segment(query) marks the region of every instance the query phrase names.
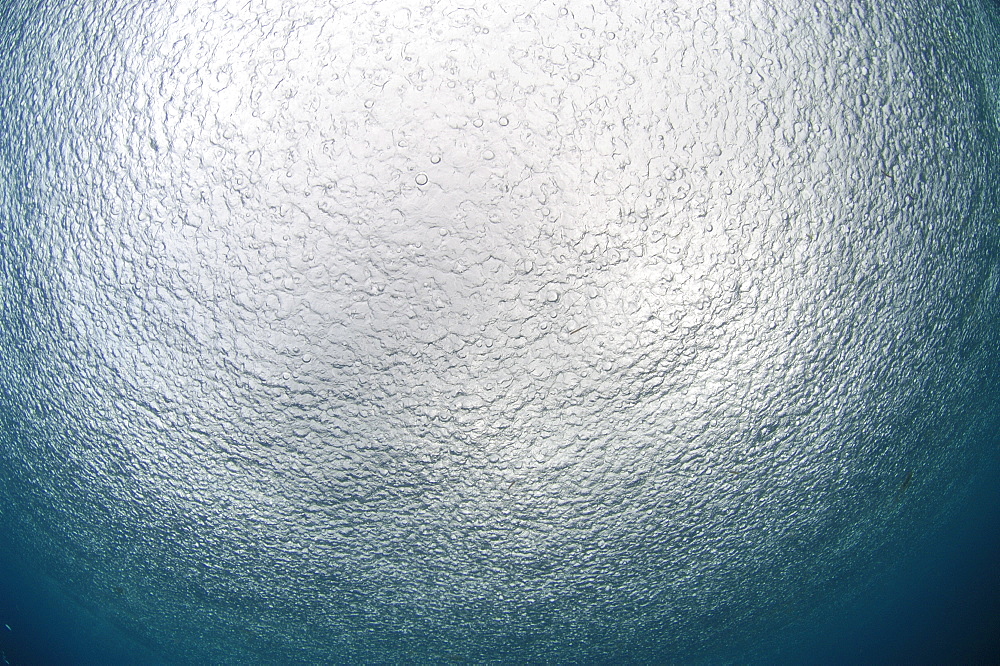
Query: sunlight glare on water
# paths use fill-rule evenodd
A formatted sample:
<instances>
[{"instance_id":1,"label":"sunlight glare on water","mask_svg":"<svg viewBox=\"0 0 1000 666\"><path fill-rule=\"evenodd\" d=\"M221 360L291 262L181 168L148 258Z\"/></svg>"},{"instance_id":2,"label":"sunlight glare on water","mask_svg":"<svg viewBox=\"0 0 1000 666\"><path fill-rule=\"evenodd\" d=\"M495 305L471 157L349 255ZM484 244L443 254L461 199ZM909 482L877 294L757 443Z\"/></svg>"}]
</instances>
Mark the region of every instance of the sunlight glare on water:
<instances>
[{"instance_id":1,"label":"sunlight glare on water","mask_svg":"<svg viewBox=\"0 0 1000 666\"><path fill-rule=\"evenodd\" d=\"M984 436L997 427L999 21L990 3L751 2L503 3L179 2L13 4L0 15L0 250L0 529L18 537L14 552L82 609L143 647L149 659L197 664L259 661L331 663L478 662L653 663L754 659L782 640L790 623L834 617L955 510L993 450Z\"/></svg>"}]
</instances>

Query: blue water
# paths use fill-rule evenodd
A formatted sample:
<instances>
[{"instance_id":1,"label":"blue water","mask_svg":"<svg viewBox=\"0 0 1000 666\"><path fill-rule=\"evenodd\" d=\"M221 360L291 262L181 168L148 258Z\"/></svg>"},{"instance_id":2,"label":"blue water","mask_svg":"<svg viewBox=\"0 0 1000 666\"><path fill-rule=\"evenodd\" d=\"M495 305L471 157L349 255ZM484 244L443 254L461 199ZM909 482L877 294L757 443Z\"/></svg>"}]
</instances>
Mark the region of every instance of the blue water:
<instances>
[{"instance_id":1,"label":"blue water","mask_svg":"<svg viewBox=\"0 0 1000 666\"><path fill-rule=\"evenodd\" d=\"M8 664L106 664L157 663L159 659L60 593L51 580L44 578L23 563L12 561L7 552L0 564L0 651Z\"/></svg>"},{"instance_id":2,"label":"blue water","mask_svg":"<svg viewBox=\"0 0 1000 666\"><path fill-rule=\"evenodd\" d=\"M973 508L954 517L885 577L865 597L865 604L812 627L796 627L770 641L765 640L762 652L744 659L754 663L988 664L1000 662L1000 485L997 481L1000 465L994 460L972 492L967 506ZM8 664L87 664L162 663L163 659L61 595L52 584L21 563L13 562L5 549L0 555L0 650Z\"/></svg>"},{"instance_id":3,"label":"blue water","mask_svg":"<svg viewBox=\"0 0 1000 666\"><path fill-rule=\"evenodd\" d=\"M942 201L947 214L923 231L942 242L944 261L927 263L928 266L955 264L958 278L942 277L920 267L921 256L892 259L893 244L886 245L888 260L872 255L898 278L914 271L914 284L945 285L947 288L925 289L936 304L925 313L929 319L917 322L913 329L947 327L948 335L914 335L912 354L871 352L864 359L899 380L888 395L908 411L887 409L878 395L829 403L831 421L851 411L833 410L839 404L866 405L868 414L889 416L886 439L880 441L875 417L858 418L855 428L818 457L834 469L826 475L844 490L831 496L827 532L810 541L810 523L795 515L824 487L809 483L808 468L789 482L801 481L799 494L760 494L759 506L773 501L790 514L777 525L789 524L800 531L775 540L769 551L765 532L755 553L760 558L744 568L733 569L741 577L728 586L696 583L719 573L710 567L678 571L676 580L663 574L675 553L696 551L690 544L698 540L697 523L689 532L672 530L691 514L667 514L660 529L679 545L668 549L645 524L619 531L615 523L624 514L606 507L613 486L600 489L586 499L606 514L609 524L604 532L623 541L595 548L596 538L587 553L603 558L609 552L624 555L590 590L580 588L594 581L576 575L577 560L556 574L550 572L558 558L568 559L558 545L538 549L538 556L527 565L504 553L489 539L495 525L509 518L493 509L513 488L505 482L496 486L502 492L481 494L481 519L485 536L467 548L467 577L478 579L488 571L496 579L480 589L453 585L448 603L435 604L449 574L458 577L459 571L449 571L456 561L438 557L434 536L427 538L426 547L410 548L405 538L406 499L415 495L408 481L386 499L375 492L357 495L332 492L316 501L317 493L292 497L301 532L290 533L282 528L286 515L275 509L266 528L249 519L256 515L254 501L264 505L263 495L247 492L263 488L276 497L297 488L293 482L286 487L257 481L280 479L291 456L272 443L245 442L245 460L259 460L267 474L240 476L239 456L209 454L158 458L149 453L156 448L138 445L165 444L164 449L173 450L170 428L177 428L178 451L183 454L202 444L199 428L183 429L173 422L163 426L163 433L146 428L129 449L126 435L132 436L134 413L157 413L161 403L144 403L140 392L133 413L121 405L120 396L134 397L129 368L145 368L146 358L137 353L132 366L126 362L136 347L130 339L119 340L112 353L88 371L82 352L77 359L66 351L77 332L69 325L57 335L44 325L50 308L44 297L51 292L33 288L53 273L51 293L59 295L64 284L58 270L45 266L51 256L62 256L58 246L39 241L31 196L24 195L32 181L6 188L0 178L0 194L11 192L9 200L18 204L0 208L0 311L10 318L0 320L0 664L198 663L212 660L207 654L267 663L268 659L290 663L298 655L362 655L359 659L387 659L384 654L423 663L445 662L449 641L467 641L454 650L487 658L495 644L510 649L496 656L516 664L518 659L549 659L553 664L583 659L580 655L654 664L668 641L673 594L677 600L678 614L689 613L679 645L697 645L698 651L675 654L705 655L705 650L719 649L708 663L788 664L905 663L1000 663L1000 439L960 442L944 432L981 432L1000 422L1000 364L996 361L1000 283L995 278L1000 247L996 177L969 177L969 173L995 174L998 139L994 119L1000 87L988 72L974 74L967 89L977 91L974 111L969 116L972 127L989 126L976 146L988 157L981 163L971 160L969 170L953 169L949 158L926 173L939 173L952 179L925 184ZM113 288L93 288L93 302L81 300L78 308L65 308L85 321L96 310L103 325L91 331L96 340L130 325L128 308L103 298L119 286L119 276L94 272L110 280ZM470 525L463 516L449 523L467 504L436 499L443 481L428 475L424 494L436 498L425 506L442 508L441 533L455 539ZM259 403L242 404L250 414L271 415L246 422L239 434L279 431L289 415L282 412L284 404L266 397ZM123 378L121 392L105 394L106 404L76 397L65 378L85 377L99 385L105 376ZM295 551L296 540L316 523L311 516L322 516L331 528L320 546L339 539L338 548L319 551L319 556ZM73 372L46 376L37 362L35 341L52 334L52 357L65 353ZM958 366L935 365L926 384L907 376L903 361L916 365L932 356L926 348L942 344L941 359L953 359ZM536 515L515 504L515 519L543 528L564 526L556 512L543 505ZM837 608L822 605L827 590L819 581L824 571L845 576L832 599L845 589L858 595L844 599ZM735 513L726 526L734 529L716 534L723 546L738 550L741 517L754 518L757 503ZM519 617L526 607L512 598L524 590L554 592L537 616ZM958 227L947 226L968 206L970 223L982 231L981 246L957 241ZM765 635L735 639L730 644L701 646L702 636L721 637L724 642L727 631L744 630L752 622L770 628ZM211 349L180 335L181 349L210 367L215 361ZM192 413L208 404L183 382L171 387ZM723 467L709 468L694 488L711 500ZM830 338L848 340L845 351L858 350L848 339L870 333L861 329L880 319L877 315L844 319L856 323L856 334ZM745 444L773 436L772 450L785 453L787 441L762 426ZM29 148L7 151L12 157L0 165L19 175ZM368 487L383 491L384 456L371 456L378 463L361 468L376 470ZM179 378L199 376L203 367L168 363L166 373L176 372ZM903 178L887 171L876 185L906 193ZM157 254L139 249L136 275L156 266ZM894 565L881 571L869 588L854 587L869 578L872 558ZM134 142L149 152L150 164L161 159L159 143L144 136ZM961 184L973 181L965 199L947 199L954 187L937 186L942 182ZM347 558L353 550L365 550L372 557L339 567L337 557ZM114 266L121 241L112 237L101 246ZM731 608L711 608L719 590L733 594ZM138 489L141 493L120 502L121 511L107 498L115 499L114 491ZM230 478L255 483L242 486L235 481L221 499L212 492ZM23 128L35 128L40 117L31 112L17 117ZM855 248L860 255L879 239L862 235ZM522 497L548 497L549 485L539 482L534 494L522 491ZM483 476L469 475L461 481L471 491L483 483ZM54 213L45 218L57 237L63 217ZM798 617L785 599L794 598L811 615ZM105 433L101 408L114 405L112 420ZM162 329L153 315L148 337L154 344ZM861 454L851 459L854 441L870 442ZM888 218L899 214L905 198L884 211ZM187 276L193 262L182 262L173 274ZM774 630L775 617L792 617L791 624ZM170 502L186 498L193 484L199 502ZM222 399L211 408L228 415L230 405ZM31 24L32 11L13 11L13 15ZM561 487L570 495L577 489L572 476ZM508 621L506 633L494 633L492 623ZM871 538L871 546L853 547L851 539ZM353 525L351 537L333 529L341 524ZM236 535L224 540L218 529L232 526ZM925 398L910 400L907 392L923 388ZM295 423L307 426L316 415L307 412ZM200 248L206 258L217 259L215 247ZM872 308L891 304L891 298L871 300ZM148 363L152 386L158 378L157 366ZM154 293L166 299L179 292L162 289ZM830 385L846 384L839 375L827 377ZM692 561L727 563L698 552L703 557ZM882 285L887 292L901 281L886 279ZM955 471L974 469L976 477L972 480ZM174 315L185 319L190 312L180 305ZM953 394L978 400L947 402ZM229 422L221 423L218 440L231 428ZM534 576L533 585L519 586L520 578ZM771 578L791 573L769 590ZM334 487L340 478L331 467L329 481ZM137 472L155 469L141 484ZM46 562L26 560L24 553L34 553ZM910 539L912 524L926 531ZM512 540L516 546L532 546L530 539ZM268 579L277 568L290 577ZM512 356L511 367L520 373L519 357ZM433 628L446 628L451 637L436 635ZM226 275L204 283L228 284ZM506 613L493 614L494 606L508 605ZM6 122L4 104L0 104L0 127ZM947 507L939 524L935 507ZM261 585L227 585L253 579ZM954 420L933 418L933 414L956 415ZM915 471L914 491L904 493ZM549 413L540 406L535 424ZM948 490L949 486L967 494L957 498ZM982 420L969 421L971 412L981 412ZM218 384L230 388L236 383L218 378ZM386 556L383 541L397 547ZM413 563L406 559L421 554L427 559ZM918 302L911 294L899 307ZM427 361L428 377L438 361ZM298 645L330 639L326 645ZM846 542L842 556L833 546ZM385 571L369 561L384 560ZM975 394L963 392L971 386L981 387ZM734 418L741 435L746 424ZM898 525L900 535L882 524ZM978 464L967 464L967 459L978 455ZM742 583L753 587L742 597ZM641 581L660 582L659 590ZM24 212L17 225L8 220ZM177 238L186 238L189 231L177 231ZM76 245L62 248L69 257ZM59 414L68 414L66 425L60 422ZM900 544L909 544L907 552L899 553ZM637 471L634 483L646 482ZM212 332L213 342L226 336ZM66 276L65 285L80 285ZM54 170L59 184L65 174ZM823 558L843 557L833 564ZM803 579L815 569L817 578ZM68 593L83 594L79 602ZM855 518L873 517L869 524ZM542 528L531 533L536 536L546 533ZM618 606L603 599L618 598ZM913 507L913 524L906 509ZM912 172L915 180L926 172ZM98 65L113 61L97 58ZM621 280L633 273L621 271ZM121 219L142 218L120 214ZM952 256L953 246L963 251ZM390 255L379 249L373 255ZM31 77L16 71L27 82ZM930 469L941 459L942 467ZM932 81L938 71L926 75Z\"/></svg>"},{"instance_id":4,"label":"blue water","mask_svg":"<svg viewBox=\"0 0 1000 666\"><path fill-rule=\"evenodd\" d=\"M925 544L909 555L897 570L888 573L856 609L796 638L791 645L775 645L775 653L784 663L898 663L903 664L1000 663L1000 484L996 483L998 468L995 462L971 494L968 506L973 509L956 516Z\"/></svg>"}]
</instances>

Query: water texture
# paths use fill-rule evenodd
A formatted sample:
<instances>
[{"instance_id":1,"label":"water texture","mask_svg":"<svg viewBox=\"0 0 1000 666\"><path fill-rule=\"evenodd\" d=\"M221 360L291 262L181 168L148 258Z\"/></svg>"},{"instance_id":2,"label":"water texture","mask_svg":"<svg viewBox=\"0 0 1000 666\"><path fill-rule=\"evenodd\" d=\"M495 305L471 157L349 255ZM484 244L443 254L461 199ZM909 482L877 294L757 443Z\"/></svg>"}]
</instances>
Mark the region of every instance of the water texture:
<instances>
[{"instance_id":1,"label":"water texture","mask_svg":"<svg viewBox=\"0 0 1000 666\"><path fill-rule=\"evenodd\" d=\"M182 0L170 3L10 2L0 16L0 227L0 531L13 574L131 660L170 663L483 663L682 663L793 659L804 629L857 613L869 590L957 515L976 509L973 491L997 459L1000 292L1000 17L992 2L776 2L477 3Z\"/></svg>"}]
</instances>

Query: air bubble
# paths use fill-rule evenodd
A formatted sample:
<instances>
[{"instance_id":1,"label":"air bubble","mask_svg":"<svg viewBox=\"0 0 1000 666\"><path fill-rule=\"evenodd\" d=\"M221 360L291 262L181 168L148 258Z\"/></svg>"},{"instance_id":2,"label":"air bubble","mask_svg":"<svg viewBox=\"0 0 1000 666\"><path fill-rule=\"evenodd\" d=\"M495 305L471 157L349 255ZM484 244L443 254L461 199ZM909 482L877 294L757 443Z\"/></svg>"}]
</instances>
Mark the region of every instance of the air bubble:
<instances>
[{"instance_id":1,"label":"air bubble","mask_svg":"<svg viewBox=\"0 0 1000 666\"><path fill-rule=\"evenodd\" d=\"M479 128L481 128L484 124L482 119L478 118L473 121L473 123L474 127Z\"/></svg>"},{"instance_id":2,"label":"air bubble","mask_svg":"<svg viewBox=\"0 0 1000 666\"><path fill-rule=\"evenodd\" d=\"M491 150L486 150L483 154L483 158L488 161L491 160L495 159L495 153Z\"/></svg>"},{"instance_id":3,"label":"air bubble","mask_svg":"<svg viewBox=\"0 0 1000 666\"><path fill-rule=\"evenodd\" d=\"M430 159L431 163L436 164L440 163L441 161L441 156L436 154L430 157Z\"/></svg>"},{"instance_id":4,"label":"air bubble","mask_svg":"<svg viewBox=\"0 0 1000 666\"><path fill-rule=\"evenodd\" d=\"M424 173L420 173L415 176L415 181L418 186L422 186L428 184L428 176Z\"/></svg>"},{"instance_id":5,"label":"air bubble","mask_svg":"<svg viewBox=\"0 0 1000 666\"><path fill-rule=\"evenodd\" d=\"M508 118L504 116L505 117L500 117L498 120L498 124L501 126L506 126L510 123L509 122Z\"/></svg>"}]
</instances>

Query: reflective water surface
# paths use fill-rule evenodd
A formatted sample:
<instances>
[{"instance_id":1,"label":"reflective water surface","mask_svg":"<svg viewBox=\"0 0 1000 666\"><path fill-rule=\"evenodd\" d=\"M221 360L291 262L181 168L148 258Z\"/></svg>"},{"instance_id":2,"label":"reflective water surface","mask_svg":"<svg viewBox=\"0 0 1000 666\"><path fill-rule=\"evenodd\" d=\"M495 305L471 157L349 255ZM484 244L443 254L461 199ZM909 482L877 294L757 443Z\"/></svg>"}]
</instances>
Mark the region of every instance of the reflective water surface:
<instances>
[{"instance_id":1,"label":"reflective water surface","mask_svg":"<svg viewBox=\"0 0 1000 666\"><path fill-rule=\"evenodd\" d=\"M0 20L0 125L0 355L0 520L17 556L91 617L165 662L715 662L763 655L792 627L840 617L862 604L867 589L966 504L967 489L997 455L988 437L997 425L999 29L990 3L849 2L554 4L220 2L11 5Z\"/></svg>"}]
</instances>

